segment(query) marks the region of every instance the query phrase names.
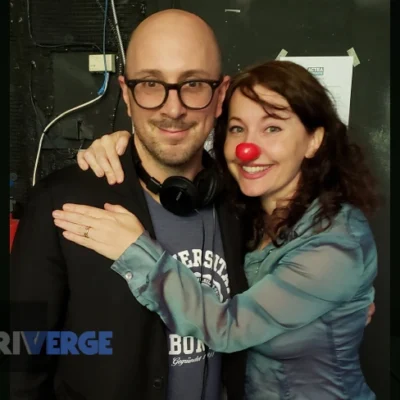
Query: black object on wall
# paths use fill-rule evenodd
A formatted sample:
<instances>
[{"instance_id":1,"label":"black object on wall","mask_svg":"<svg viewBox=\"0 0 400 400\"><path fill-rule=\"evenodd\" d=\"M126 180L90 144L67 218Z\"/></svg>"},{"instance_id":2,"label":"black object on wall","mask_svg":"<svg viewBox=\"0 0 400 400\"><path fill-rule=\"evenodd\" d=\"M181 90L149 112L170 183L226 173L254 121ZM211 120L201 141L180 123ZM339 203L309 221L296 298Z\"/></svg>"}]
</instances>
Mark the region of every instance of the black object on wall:
<instances>
[{"instance_id":1,"label":"black object on wall","mask_svg":"<svg viewBox=\"0 0 400 400\"><path fill-rule=\"evenodd\" d=\"M95 74L88 71L88 54L101 54L103 47L103 33L105 0L65 0L61 1L45 0L24 0L10 3L10 151L10 170L14 183L11 193L18 202L24 203L31 181L40 135L46 125L61 113L73 107L95 98L103 82L103 74ZM111 75L108 89L101 101L73 113L57 122L48 132L43 143L41 160L37 175L38 179L57 169L76 161L76 153L79 148L88 146L91 140L117 129L126 129L130 126L120 94L117 76L123 70L111 8L108 0L108 20L106 26L106 53L116 54L116 73ZM115 1L121 34L124 45L128 42L130 33L146 15L146 1Z\"/></svg>"},{"instance_id":2,"label":"black object on wall","mask_svg":"<svg viewBox=\"0 0 400 400\"><path fill-rule=\"evenodd\" d=\"M122 34L125 44L131 31L145 16L161 9L177 7L199 14L212 26L222 47L225 73L232 74L254 62L275 58L283 48L291 56L330 56L347 55L347 50L354 47L361 63L354 69L350 118L351 137L366 149L368 158L378 178L386 203L375 219L371 221L379 251L379 273L376 283L376 312L371 325L367 327L361 353L361 362L369 384L376 393L379 400L389 400L390 375L389 366L389 310L399 321L400 309L394 302L390 305L389 277L390 261L390 194L389 179L390 175L389 74L389 52L390 0L224 0L220 1L210 0L156 0L147 2L116 0ZM23 202L30 182L41 126L64 108L87 100L85 93L97 90L102 78L93 76L83 66L89 52L100 52L89 43L102 47L102 0L63 0L31 0L31 26L35 41L55 45L59 43L82 43L73 47L41 48L34 46L28 30L26 2L14 3L11 9L11 97L10 101L11 143L11 169L18 177L13 189L14 198ZM50 141L46 141L42 159L41 177L75 160L76 149L81 145L82 137L98 137L115 129L130 129L122 101L114 112L119 87L114 76L110 83L109 93L96 106L61 121L49 135ZM117 53L118 49L110 22L107 33L107 52ZM38 109L36 118L28 88L31 81ZM393 322L392 336L400 337ZM75 72L66 79L68 67ZM84 82L79 90L79 82Z\"/></svg>"}]
</instances>

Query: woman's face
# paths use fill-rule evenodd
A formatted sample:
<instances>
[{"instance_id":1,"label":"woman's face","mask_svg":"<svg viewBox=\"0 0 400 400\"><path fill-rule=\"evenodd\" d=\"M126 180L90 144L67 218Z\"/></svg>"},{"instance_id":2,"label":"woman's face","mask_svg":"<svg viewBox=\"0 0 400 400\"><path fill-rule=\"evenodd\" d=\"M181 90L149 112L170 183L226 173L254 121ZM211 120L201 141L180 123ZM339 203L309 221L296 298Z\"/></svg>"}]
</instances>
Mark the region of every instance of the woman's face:
<instances>
[{"instance_id":1,"label":"woman's face","mask_svg":"<svg viewBox=\"0 0 400 400\"><path fill-rule=\"evenodd\" d=\"M296 190L300 175L300 166L305 157L311 158L320 145L323 135L323 129L319 128L312 134L308 133L299 118L290 108L286 99L277 93L257 85L254 89L260 98L273 105L286 107L285 110L271 110L271 114L276 114L283 119L274 118L268 115L262 106L243 95L240 90L236 90L231 98L228 121L228 129L224 148L224 152L230 172L238 183L243 194L250 197L260 196L266 212L272 212L275 207L277 200L283 200L291 197ZM236 157L236 146L244 142L256 144L261 152L256 159L244 162Z\"/></svg>"}]
</instances>

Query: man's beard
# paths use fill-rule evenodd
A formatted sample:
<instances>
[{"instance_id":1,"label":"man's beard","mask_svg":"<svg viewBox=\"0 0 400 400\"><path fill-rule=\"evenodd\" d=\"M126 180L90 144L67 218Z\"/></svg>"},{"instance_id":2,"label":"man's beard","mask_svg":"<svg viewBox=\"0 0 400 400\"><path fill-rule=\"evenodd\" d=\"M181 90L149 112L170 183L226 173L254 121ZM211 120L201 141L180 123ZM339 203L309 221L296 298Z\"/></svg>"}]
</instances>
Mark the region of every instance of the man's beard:
<instances>
[{"instance_id":1,"label":"man's beard","mask_svg":"<svg viewBox=\"0 0 400 400\"><path fill-rule=\"evenodd\" d=\"M203 141L198 142L194 141L189 145L180 146L178 142L176 146L170 145L167 150L165 143L160 142L155 135L151 134L150 135L136 126L134 126L134 131L148 154L159 163L167 167L180 169L181 168L188 164L204 145ZM160 121L150 121L150 126L153 127L152 132L158 128L161 129L186 130L190 129L196 126L196 123L190 123L177 120L162 120ZM200 138L201 134L197 137Z\"/></svg>"}]
</instances>

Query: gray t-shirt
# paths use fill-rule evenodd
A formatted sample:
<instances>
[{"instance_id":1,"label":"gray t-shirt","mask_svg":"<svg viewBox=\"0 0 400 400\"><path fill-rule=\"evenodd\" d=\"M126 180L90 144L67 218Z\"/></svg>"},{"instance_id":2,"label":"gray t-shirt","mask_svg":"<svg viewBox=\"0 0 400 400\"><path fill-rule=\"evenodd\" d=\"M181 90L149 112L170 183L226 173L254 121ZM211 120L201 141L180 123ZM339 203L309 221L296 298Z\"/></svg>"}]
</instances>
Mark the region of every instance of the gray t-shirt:
<instances>
[{"instance_id":1,"label":"gray t-shirt","mask_svg":"<svg viewBox=\"0 0 400 400\"><path fill-rule=\"evenodd\" d=\"M200 279L203 275L203 284L212 285L219 299L223 301L229 297L229 283L217 215L212 207L194 213L184 218L171 213L145 192L146 198L153 224L157 240L167 252L187 266ZM169 367L168 388L167 400L217 400L221 399L221 358L220 354L208 349L206 354L206 348L202 342L192 337L182 337L168 330ZM205 395L202 399L203 383L204 378Z\"/></svg>"}]
</instances>

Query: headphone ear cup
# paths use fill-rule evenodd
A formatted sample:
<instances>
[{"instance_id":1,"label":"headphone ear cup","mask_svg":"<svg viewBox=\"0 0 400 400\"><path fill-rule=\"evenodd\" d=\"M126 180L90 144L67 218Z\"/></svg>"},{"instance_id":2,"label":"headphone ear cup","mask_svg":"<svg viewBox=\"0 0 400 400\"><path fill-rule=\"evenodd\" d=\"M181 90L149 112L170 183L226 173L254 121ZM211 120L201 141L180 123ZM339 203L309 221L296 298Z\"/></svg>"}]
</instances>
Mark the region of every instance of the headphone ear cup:
<instances>
[{"instance_id":1,"label":"headphone ear cup","mask_svg":"<svg viewBox=\"0 0 400 400\"><path fill-rule=\"evenodd\" d=\"M193 183L197 189L200 206L204 207L212 203L217 196L220 192L222 187L222 183L221 178L218 172L213 168L206 168L198 173L195 178Z\"/></svg>"},{"instance_id":2,"label":"headphone ear cup","mask_svg":"<svg viewBox=\"0 0 400 400\"><path fill-rule=\"evenodd\" d=\"M196 186L188 179L184 177L173 176L166 179L162 185L159 195L160 197L160 201L164 208L176 215L184 216L189 214L194 211L194 209L198 207L198 192Z\"/></svg>"}]
</instances>

